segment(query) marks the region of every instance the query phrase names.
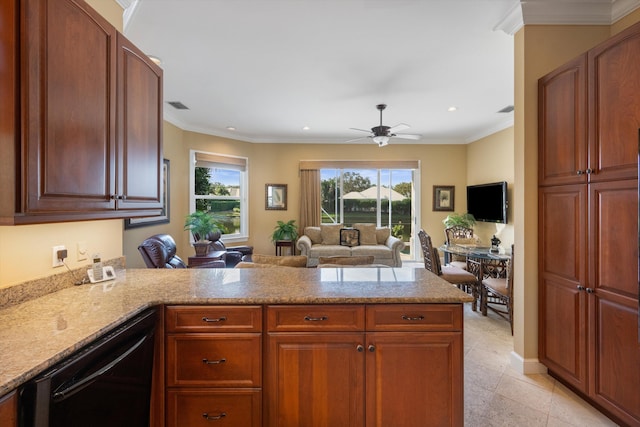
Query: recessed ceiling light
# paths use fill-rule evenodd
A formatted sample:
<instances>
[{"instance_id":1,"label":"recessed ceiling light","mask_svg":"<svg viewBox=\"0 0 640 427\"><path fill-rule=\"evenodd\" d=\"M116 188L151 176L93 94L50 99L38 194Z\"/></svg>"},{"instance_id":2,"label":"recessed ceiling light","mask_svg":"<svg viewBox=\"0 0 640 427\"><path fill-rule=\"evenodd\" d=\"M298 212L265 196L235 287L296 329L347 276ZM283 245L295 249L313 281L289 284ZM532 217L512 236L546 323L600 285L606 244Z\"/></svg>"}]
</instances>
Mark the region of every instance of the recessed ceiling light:
<instances>
[{"instance_id":1,"label":"recessed ceiling light","mask_svg":"<svg viewBox=\"0 0 640 427\"><path fill-rule=\"evenodd\" d=\"M457 111L458 108L455 106L450 106L447 110L447 111L452 112Z\"/></svg>"},{"instance_id":2,"label":"recessed ceiling light","mask_svg":"<svg viewBox=\"0 0 640 427\"><path fill-rule=\"evenodd\" d=\"M236 129L236 128L232 126L229 126L225 128L230 131L235 131Z\"/></svg>"},{"instance_id":3,"label":"recessed ceiling light","mask_svg":"<svg viewBox=\"0 0 640 427\"><path fill-rule=\"evenodd\" d=\"M305 126L301 129L306 131L310 130L310 127L309 126Z\"/></svg>"},{"instance_id":4,"label":"recessed ceiling light","mask_svg":"<svg viewBox=\"0 0 640 427\"><path fill-rule=\"evenodd\" d=\"M149 59L157 65L161 65L162 64L162 60L158 57L151 55L149 55Z\"/></svg>"}]
</instances>

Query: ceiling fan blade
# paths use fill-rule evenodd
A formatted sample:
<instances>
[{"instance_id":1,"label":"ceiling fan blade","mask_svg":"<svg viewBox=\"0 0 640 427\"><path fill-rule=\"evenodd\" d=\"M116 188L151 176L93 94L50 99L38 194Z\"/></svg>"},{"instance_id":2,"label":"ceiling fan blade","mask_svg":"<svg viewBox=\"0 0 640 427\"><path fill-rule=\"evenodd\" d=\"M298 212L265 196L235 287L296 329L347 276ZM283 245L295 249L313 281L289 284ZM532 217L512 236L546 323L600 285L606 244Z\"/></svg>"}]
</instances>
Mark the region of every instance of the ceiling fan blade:
<instances>
[{"instance_id":1,"label":"ceiling fan blade","mask_svg":"<svg viewBox=\"0 0 640 427\"><path fill-rule=\"evenodd\" d=\"M365 139L372 138L369 136L365 137L361 137L353 139L351 139L344 142L347 143L358 141Z\"/></svg>"},{"instance_id":2,"label":"ceiling fan blade","mask_svg":"<svg viewBox=\"0 0 640 427\"><path fill-rule=\"evenodd\" d=\"M349 128L352 130L360 131L364 132L371 133L371 130L367 130L356 128Z\"/></svg>"},{"instance_id":3,"label":"ceiling fan blade","mask_svg":"<svg viewBox=\"0 0 640 427\"><path fill-rule=\"evenodd\" d=\"M401 123L390 128L388 132L393 133L397 131L407 129L411 127L407 124Z\"/></svg>"},{"instance_id":4,"label":"ceiling fan blade","mask_svg":"<svg viewBox=\"0 0 640 427\"><path fill-rule=\"evenodd\" d=\"M392 136L392 137L404 139L408 139L417 140L421 138L423 136L416 134L396 134Z\"/></svg>"}]
</instances>

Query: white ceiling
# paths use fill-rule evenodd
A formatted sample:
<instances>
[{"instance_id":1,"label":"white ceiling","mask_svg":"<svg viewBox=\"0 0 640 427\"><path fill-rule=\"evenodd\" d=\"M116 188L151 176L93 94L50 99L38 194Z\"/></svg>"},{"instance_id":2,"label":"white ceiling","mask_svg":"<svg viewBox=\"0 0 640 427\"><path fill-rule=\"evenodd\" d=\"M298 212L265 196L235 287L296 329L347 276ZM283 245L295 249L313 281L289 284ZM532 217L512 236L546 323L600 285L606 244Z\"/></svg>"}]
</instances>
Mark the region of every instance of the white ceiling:
<instances>
[{"instance_id":1,"label":"white ceiling","mask_svg":"<svg viewBox=\"0 0 640 427\"><path fill-rule=\"evenodd\" d=\"M165 119L183 129L252 142L341 143L367 134L349 128L369 129L380 124L376 104L385 103L389 105L383 114L383 125L410 124L403 133L421 134L421 139L414 141L392 139L391 143L467 143L513 125L513 113L498 113L501 109L513 104L513 33L524 23L530 10L531 22L561 22L558 16L565 15L573 20L586 14L608 24L620 10L637 7L638 0L523 0L522 6L518 0L117 0L125 6L125 35L146 53L161 58L164 71L164 101L181 101L189 110L177 110L165 103ZM446 111L451 105L459 109L454 112Z\"/></svg>"}]
</instances>

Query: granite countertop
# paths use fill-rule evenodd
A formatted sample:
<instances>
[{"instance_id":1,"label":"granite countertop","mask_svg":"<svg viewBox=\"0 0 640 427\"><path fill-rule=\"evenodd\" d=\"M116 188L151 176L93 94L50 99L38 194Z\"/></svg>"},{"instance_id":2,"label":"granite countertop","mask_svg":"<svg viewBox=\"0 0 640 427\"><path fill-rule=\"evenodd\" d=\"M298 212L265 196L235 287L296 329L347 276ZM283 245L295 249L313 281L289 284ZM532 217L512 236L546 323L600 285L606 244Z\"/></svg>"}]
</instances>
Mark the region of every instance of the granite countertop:
<instances>
[{"instance_id":1,"label":"granite countertop","mask_svg":"<svg viewBox=\"0 0 640 427\"><path fill-rule=\"evenodd\" d=\"M424 269L402 268L336 268L310 269L285 267L265 269L193 269L171 270L139 269L117 270L117 280L71 287L0 310L0 396L22 384L124 321L149 307L161 304L338 304L385 303L459 303L472 301L472 297Z\"/></svg>"}]
</instances>

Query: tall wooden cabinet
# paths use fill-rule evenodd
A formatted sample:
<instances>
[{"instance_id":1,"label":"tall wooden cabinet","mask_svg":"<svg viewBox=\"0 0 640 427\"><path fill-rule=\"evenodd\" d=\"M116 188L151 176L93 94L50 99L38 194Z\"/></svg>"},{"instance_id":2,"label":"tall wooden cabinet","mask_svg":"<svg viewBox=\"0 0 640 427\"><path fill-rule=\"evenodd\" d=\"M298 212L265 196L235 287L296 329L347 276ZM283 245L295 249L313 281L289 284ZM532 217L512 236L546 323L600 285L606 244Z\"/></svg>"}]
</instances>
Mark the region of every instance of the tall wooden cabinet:
<instances>
[{"instance_id":1,"label":"tall wooden cabinet","mask_svg":"<svg viewBox=\"0 0 640 427\"><path fill-rule=\"evenodd\" d=\"M640 44L640 25L636 25L539 80L539 331L539 356L550 372L624 425L640 425L640 341L638 335L638 198L637 169L640 122Z\"/></svg>"},{"instance_id":2,"label":"tall wooden cabinet","mask_svg":"<svg viewBox=\"0 0 640 427\"><path fill-rule=\"evenodd\" d=\"M82 0L11 0L2 2L1 50L7 53L0 62L3 94L0 107L3 116L0 122L2 185L3 191L0 195L0 224L51 222L152 215L159 214L161 208L162 122L162 71L103 18Z\"/></svg>"}]
</instances>

